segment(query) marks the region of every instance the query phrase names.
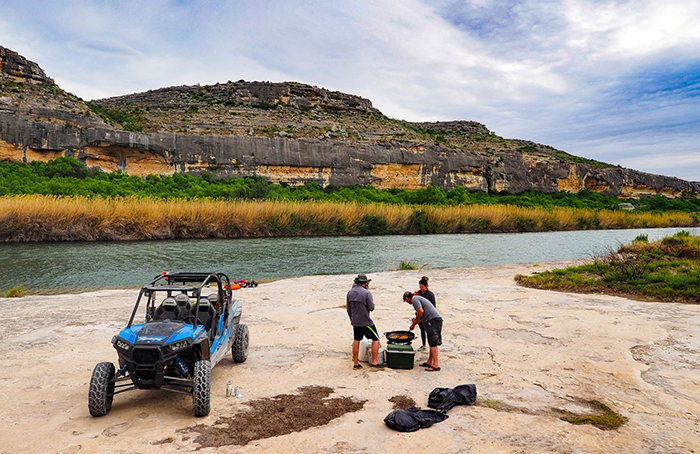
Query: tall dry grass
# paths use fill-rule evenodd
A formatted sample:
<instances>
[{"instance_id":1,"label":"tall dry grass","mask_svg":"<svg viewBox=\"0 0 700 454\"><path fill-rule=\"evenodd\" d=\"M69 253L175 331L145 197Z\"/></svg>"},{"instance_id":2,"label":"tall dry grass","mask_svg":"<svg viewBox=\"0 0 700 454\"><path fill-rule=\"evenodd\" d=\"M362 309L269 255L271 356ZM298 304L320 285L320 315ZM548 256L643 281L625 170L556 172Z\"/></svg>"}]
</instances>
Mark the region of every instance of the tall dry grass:
<instances>
[{"instance_id":1,"label":"tall dry grass","mask_svg":"<svg viewBox=\"0 0 700 454\"><path fill-rule=\"evenodd\" d=\"M0 241L9 242L34 241L79 241L190 238L214 238L323 235L353 235L366 230L367 218L382 219L387 225L380 233L416 233L507 232L680 226L687 227L699 224L693 216L682 213L667 213L659 214L559 208L527 208L499 205L482 205L439 207L416 207L394 205L318 202L156 200L138 198L112 199L27 195L0 197Z\"/></svg>"},{"instance_id":2,"label":"tall dry grass","mask_svg":"<svg viewBox=\"0 0 700 454\"><path fill-rule=\"evenodd\" d=\"M599 229L649 228L678 226L685 227L698 225L697 220L691 215L684 213L659 213L595 210L558 207L552 208L528 208L504 205L469 205L471 206L431 207L426 210L429 217L439 226L438 231L469 231L471 226L484 231L495 232L544 231Z\"/></svg>"}]
</instances>

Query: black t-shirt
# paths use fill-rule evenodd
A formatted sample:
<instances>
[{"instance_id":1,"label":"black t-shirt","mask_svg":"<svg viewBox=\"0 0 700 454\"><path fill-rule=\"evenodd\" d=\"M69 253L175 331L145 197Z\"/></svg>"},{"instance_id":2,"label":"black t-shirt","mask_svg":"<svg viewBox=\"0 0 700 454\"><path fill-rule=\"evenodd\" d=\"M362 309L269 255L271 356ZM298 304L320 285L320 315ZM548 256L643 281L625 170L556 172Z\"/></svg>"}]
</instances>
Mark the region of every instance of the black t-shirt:
<instances>
[{"instance_id":1,"label":"black t-shirt","mask_svg":"<svg viewBox=\"0 0 700 454\"><path fill-rule=\"evenodd\" d=\"M427 289L425 293L424 293L419 290L417 293L417 295L421 296L427 299L428 300L436 307L436 301L434 293L428 289Z\"/></svg>"}]
</instances>

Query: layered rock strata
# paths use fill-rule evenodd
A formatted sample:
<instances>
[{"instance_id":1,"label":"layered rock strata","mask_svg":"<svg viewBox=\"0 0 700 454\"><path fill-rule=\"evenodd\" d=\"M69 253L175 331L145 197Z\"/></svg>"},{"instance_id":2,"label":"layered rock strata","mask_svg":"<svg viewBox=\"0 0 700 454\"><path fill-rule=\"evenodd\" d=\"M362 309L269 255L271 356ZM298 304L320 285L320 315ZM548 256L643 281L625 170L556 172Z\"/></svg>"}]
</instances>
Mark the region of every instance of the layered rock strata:
<instances>
[{"instance_id":1,"label":"layered rock strata","mask_svg":"<svg viewBox=\"0 0 700 454\"><path fill-rule=\"evenodd\" d=\"M471 149L467 146L457 149L435 140L402 140L395 120L386 119L364 98L294 83L281 84L240 82L204 87L176 87L99 101L99 105L107 107L141 106L144 115L152 109L166 112L160 117L150 116L151 131L129 132L109 124L97 115L81 100L63 91L35 64L0 46L0 159L30 161L72 156L91 166L98 166L106 171L119 170L135 175L210 172L215 178L257 176L294 185L314 181L322 185L374 185L380 188L416 189L432 185L447 189L462 186L471 191L578 191L588 189L605 194L633 197L661 194L670 197L700 193L700 183L613 167L599 167L563 160L541 151L546 147L522 141L509 141L500 149ZM193 99L202 101L190 110L236 108L231 117L240 117L221 134L179 133L161 125L154 131L155 118L166 118L168 108L181 108L184 102L191 103ZM490 137L491 132L479 123L458 121L437 123L403 123L406 128L446 135L457 139ZM321 131L315 136L279 131L259 137L249 123L254 120L274 125L281 117L295 121L295 131L315 120L320 125L304 131ZM333 130L327 119L329 110L365 120L355 122L352 127ZM271 116L260 114L275 106L283 106ZM382 122L389 124L384 131L376 127ZM512 144L518 145L520 149L507 149ZM379 139L388 136L391 132L391 140ZM329 125L327 132L320 126Z\"/></svg>"}]
</instances>

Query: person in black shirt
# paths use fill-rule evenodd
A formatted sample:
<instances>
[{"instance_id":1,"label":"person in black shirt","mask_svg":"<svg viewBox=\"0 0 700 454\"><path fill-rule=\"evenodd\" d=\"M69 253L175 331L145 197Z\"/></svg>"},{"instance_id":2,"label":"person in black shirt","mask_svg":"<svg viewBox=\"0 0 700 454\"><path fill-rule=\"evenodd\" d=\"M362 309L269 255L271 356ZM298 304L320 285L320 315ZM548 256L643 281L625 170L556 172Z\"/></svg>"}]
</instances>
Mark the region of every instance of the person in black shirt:
<instances>
[{"instance_id":1,"label":"person in black shirt","mask_svg":"<svg viewBox=\"0 0 700 454\"><path fill-rule=\"evenodd\" d=\"M432 303L432 305L436 307L436 301L434 293L428 289L428 284L429 278L423 275L419 281L419 290L414 294L421 296L425 298ZM426 333L424 324L421 321L419 324L422 346L417 350L422 351L426 350Z\"/></svg>"}]
</instances>

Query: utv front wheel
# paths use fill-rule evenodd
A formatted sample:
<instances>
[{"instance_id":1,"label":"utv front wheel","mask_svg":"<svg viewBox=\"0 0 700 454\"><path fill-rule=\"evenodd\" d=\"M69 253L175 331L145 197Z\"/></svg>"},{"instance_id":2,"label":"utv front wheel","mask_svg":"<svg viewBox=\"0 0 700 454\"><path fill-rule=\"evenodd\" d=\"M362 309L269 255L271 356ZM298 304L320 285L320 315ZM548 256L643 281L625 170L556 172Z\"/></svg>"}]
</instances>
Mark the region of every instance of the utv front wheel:
<instances>
[{"instance_id":1,"label":"utv front wheel","mask_svg":"<svg viewBox=\"0 0 700 454\"><path fill-rule=\"evenodd\" d=\"M232 347L232 355L233 361L237 363L241 363L246 360L248 355L249 339L249 331L247 325L243 324L239 324L236 328L235 335Z\"/></svg>"},{"instance_id":2,"label":"utv front wheel","mask_svg":"<svg viewBox=\"0 0 700 454\"><path fill-rule=\"evenodd\" d=\"M102 416L107 414L110 410L112 405L115 387L114 376L115 378L115 366L109 362L101 362L96 365L93 371L89 390L88 403L89 411L92 416Z\"/></svg>"},{"instance_id":3,"label":"utv front wheel","mask_svg":"<svg viewBox=\"0 0 700 454\"><path fill-rule=\"evenodd\" d=\"M192 393L193 401L193 415L199 417L207 416L210 411L210 391L211 365L210 361L205 360L195 362L194 368L193 389Z\"/></svg>"}]
</instances>

